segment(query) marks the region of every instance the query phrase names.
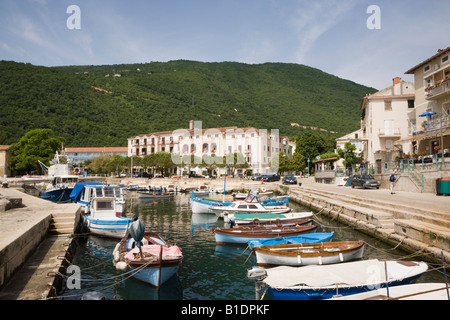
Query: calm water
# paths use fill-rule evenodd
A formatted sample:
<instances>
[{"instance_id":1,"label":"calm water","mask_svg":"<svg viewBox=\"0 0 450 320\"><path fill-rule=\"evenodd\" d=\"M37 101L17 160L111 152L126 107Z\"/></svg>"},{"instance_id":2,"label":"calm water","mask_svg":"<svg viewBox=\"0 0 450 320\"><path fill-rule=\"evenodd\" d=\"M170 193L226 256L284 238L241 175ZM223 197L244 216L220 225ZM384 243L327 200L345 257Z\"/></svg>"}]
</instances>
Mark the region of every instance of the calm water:
<instances>
[{"instance_id":1,"label":"calm water","mask_svg":"<svg viewBox=\"0 0 450 320\"><path fill-rule=\"evenodd\" d=\"M66 289L61 295L61 299L72 299L79 300L83 294L89 291L100 291L109 299L135 300L142 299L153 300L157 299L170 300L253 300L255 296L254 282L247 279L246 274L247 269L256 264L253 254L248 260L248 251L244 253L245 247L216 246L211 227L224 225L223 220L219 220L213 215L193 215L190 208L189 195L179 194L174 199L156 200L140 200L131 193L127 199L126 216L136 215L143 221L148 229L160 233L182 248L184 258L178 274L157 290L133 278L126 279L112 264L112 251L119 240L91 236L79 237L77 250L72 262L81 269L81 289ZM337 223L324 216L314 218L320 226L316 232L335 232L334 241L343 240L365 240L367 244L365 249L364 258L397 259L409 255L403 251L395 250L379 241L343 225ZM444 277L441 271L432 271L420 277L419 282L443 282ZM290 206L296 211L309 211L299 205L291 202ZM223 195L215 195L210 198L222 199ZM410 259L421 260L417 256ZM227 196L227 201L232 198Z\"/></svg>"}]
</instances>

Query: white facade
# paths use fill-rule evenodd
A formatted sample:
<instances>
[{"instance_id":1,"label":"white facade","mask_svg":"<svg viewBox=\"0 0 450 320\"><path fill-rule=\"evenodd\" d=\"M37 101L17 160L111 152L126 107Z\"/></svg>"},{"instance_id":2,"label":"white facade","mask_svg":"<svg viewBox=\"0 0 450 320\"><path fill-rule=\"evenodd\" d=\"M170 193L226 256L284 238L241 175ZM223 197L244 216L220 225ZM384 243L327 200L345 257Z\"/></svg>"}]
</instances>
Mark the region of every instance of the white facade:
<instances>
[{"instance_id":1,"label":"white facade","mask_svg":"<svg viewBox=\"0 0 450 320\"><path fill-rule=\"evenodd\" d=\"M407 111L414 109L415 88L413 83L407 81L403 81L398 77L393 80L393 85L363 98L361 106L362 115L361 120L361 128L362 134L361 139L366 141L365 150L365 158L366 162L373 165L382 159L380 155L398 152L411 153L411 147L409 143L398 143L406 139L410 136L412 119L408 119L411 114ZM384 157L383 161L387 160Z\"/></svg>"},{"instance_id":2,"label":"white facade","mask_svg":"<svg viewBox=\"0 0 450 320\"><path fill-rule=\"evenodd\" d=\"M276 168L271 167L272 157L278 155L284 148L282 143L289 143L286 138L281 139L277 130L273 130L257 129L252 127L246 128L229 127L202 129L201 122L190 121L189 129L179 129L172 131L157 132L128 138L128 156L143 156L162 151L181 156L194 155L200 158L204 156L213 156L222 157L228 154L239 153L243 155L253 173L264 173L277 172Z\"/></svg>"}]
</instances>

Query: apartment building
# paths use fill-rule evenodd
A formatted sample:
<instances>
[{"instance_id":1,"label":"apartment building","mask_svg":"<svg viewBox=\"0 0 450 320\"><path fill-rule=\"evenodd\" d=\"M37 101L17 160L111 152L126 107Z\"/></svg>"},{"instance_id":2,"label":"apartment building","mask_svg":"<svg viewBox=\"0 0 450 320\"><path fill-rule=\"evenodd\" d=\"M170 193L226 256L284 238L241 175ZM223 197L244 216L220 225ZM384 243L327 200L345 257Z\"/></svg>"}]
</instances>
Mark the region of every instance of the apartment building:
<instances>
[{"instance_id":1,"label":"apartment building","mask_svg":"<svg viewBox=\"0 0 450 320\"><path fill-rule=\"evenodd\" d=\"M409 110L414 110L415 88L414 84L397 77L393 79L392 85L371 95L365 96L362 100L361 107L361 133L358 139L364 142L364 151L366 164L378 169L381 174L381 164L395 160L396 157L411 152L411 145L408 140L403 141L409 137L412 127L414 116Z\"/></svg>"},{"instance_id":2,"label":"apartment building","mask_svg":"<svg viewBox=\"0 0 450 320\"><path fill-rule=\"evenodd\" d=\"M448 153L450 146L450 124L449 120L450 112L450 47L443 49L439 49L436 54L427 59L405 72L405 74L410 74L414 75L415 89L415 109L410 112L414 120L414 128L410 142L414 152L420 155L432 154L443 149Z\"/></svg>"},{"instance_id":3,"label":"apartment building","mask_svg":"<svg viewBox=\"0 0 450 320\"><path fill-rule=\"evenodd\" d=\"M289 143L287 137L280 137L277 130L272 130L258 129L251 127L244 128L232 127L211 128L203 129L200 121L195 121L191 120L189 124L189 128L170 131L155 132L128 138L128 156L143 156L158 152L163 151L182 156L193 155L201 158L204 156L213 156L222 157L228 154L239 153L243 155L253 173L267 173L276 171L271 165L273 156L277 156L281 151L285 150L292 154L292 149L293 145Z\"/></svg>"}]
</instances>

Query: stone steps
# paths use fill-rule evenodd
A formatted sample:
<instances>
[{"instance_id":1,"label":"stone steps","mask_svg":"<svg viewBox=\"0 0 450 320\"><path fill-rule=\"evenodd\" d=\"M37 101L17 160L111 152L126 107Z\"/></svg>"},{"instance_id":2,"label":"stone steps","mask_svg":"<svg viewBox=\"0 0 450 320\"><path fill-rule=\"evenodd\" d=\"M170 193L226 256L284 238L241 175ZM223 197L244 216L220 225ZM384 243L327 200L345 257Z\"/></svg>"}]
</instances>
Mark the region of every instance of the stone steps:
<instances>
[{"instance_id":1,"label":"stone steps","mask_svg":"<svg viewBox=\"0 0 450 320\"><path fill-rule=\"evenodd\" d=\"M450 250L450 214L448 213L424 209L392 202L366 198L362 199L354 195L349 195L337 192L333 192L325 190L318 190L314 188L302 187L300 188L291 190L292 194L312 203L320 203L323 207L330 208L334 207L334 212L340 212L350 217L361 221L370 223L378 227L385 229L386 232L393 232L401 236L409 238L439 249Z\"/></svg>"},{"instance_id":2,"label":"stone steps","mask_svg":"<svg viewBox=\"0 0 450 320\"><path fill-rule=\"evenodd\" d=\"M430 210L426 210L387 201L383 201L368 199L361 199L355 196L349 195L344 195L340 193L336 193L327 191L318 191L312 188L301 188L313 194L327 198L331 201L335 201L336 198L342 202L362 208L368 208L377 211L381 211L391 215L393 219L412 219L425 222L433 225L443 226L450 229L450 215L447 213L443 213Z\"/></svg>"},{"instance_id":3,"label":"stone steps","mask_svg":"<svg viewBox=\"0 0 450 320\"><path fill-rule=\"evenodd\" d=\"M63 210L54 210L51 212L52 220L49 228L48 235L72 235L75 231L77 220L76 214L72 212L68 212L62 209Z\"/></svg>"},{"instance_id":4,"label":"stone steps","mask_svg":"<svg viewBox=\"0 0 450 320\"><path fill-rule=\"evenodd\" d=\"M341 197L337 198L327 195L322 196L320 193L313 190L312 192L307 191L309 194L294 192L293 193L310 203L314 203L320 207L326 208L360 220L367 221L379 227L387 229L393 229L394 227L392 215L384 211L371 208L358 206L357 204L352 204Z\"/></svg>"}]
</instances>

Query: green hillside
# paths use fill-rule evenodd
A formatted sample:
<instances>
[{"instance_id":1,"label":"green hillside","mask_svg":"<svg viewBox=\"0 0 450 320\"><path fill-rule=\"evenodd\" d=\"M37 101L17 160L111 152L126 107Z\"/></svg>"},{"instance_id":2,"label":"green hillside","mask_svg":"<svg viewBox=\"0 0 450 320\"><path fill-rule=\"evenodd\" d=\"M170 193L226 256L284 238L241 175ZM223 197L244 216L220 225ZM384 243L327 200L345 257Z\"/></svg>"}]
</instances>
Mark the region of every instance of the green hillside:
<instances>
[{"instance_id":1,"label":"green hillside","mask_svg":"<svg viewBox=\"0 0 450 320\"><path fill-rule=\"evenodd\" d=\"M279 129L282 135L296 136L303 130L302 126L315 127L335 132L336 137L358 129L360 122L360 103L363 96L377 91L303 65L280 63L269 63L253 65L232 62L208 63L181 60L177 61L137 64L93 66L70 66L49 68L7 61L0 61L0 144L13 144L28 131L37 128L50 128L58 135L66 137L66 146L125 146L127 137L151 132L187 128L189 120L202 120L203 128L230 126L246 127L250 126L267 129Z\"/></svg>"}]
</instances>

